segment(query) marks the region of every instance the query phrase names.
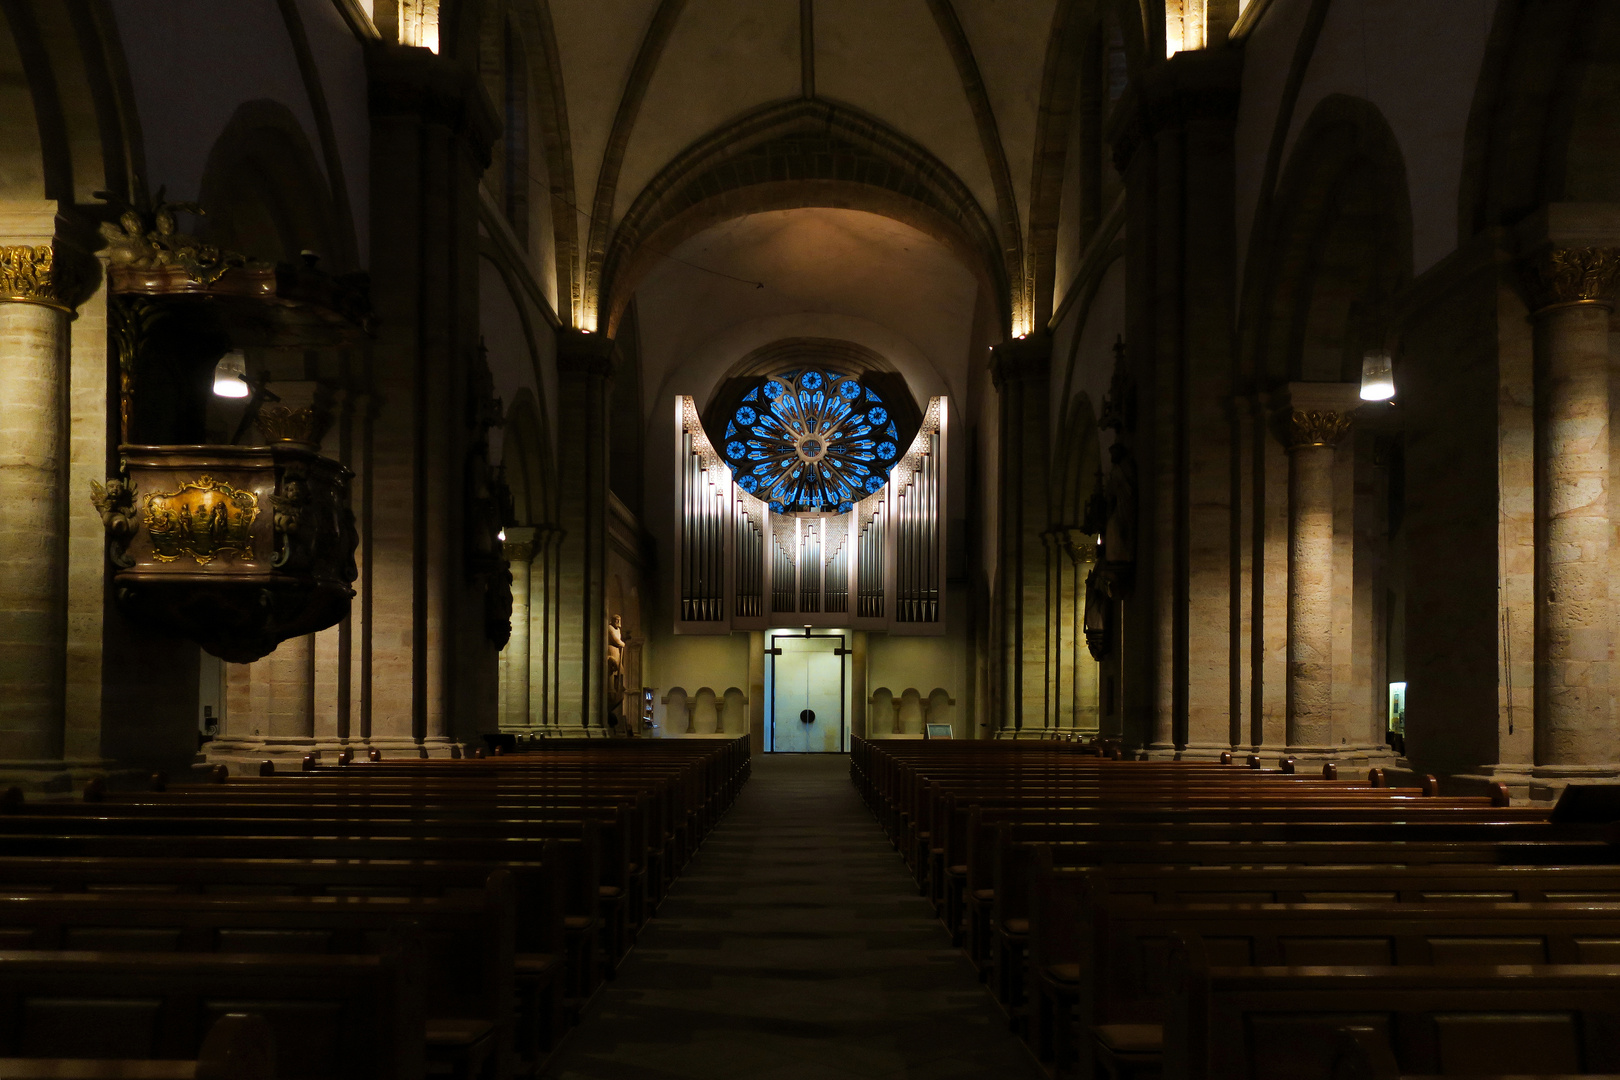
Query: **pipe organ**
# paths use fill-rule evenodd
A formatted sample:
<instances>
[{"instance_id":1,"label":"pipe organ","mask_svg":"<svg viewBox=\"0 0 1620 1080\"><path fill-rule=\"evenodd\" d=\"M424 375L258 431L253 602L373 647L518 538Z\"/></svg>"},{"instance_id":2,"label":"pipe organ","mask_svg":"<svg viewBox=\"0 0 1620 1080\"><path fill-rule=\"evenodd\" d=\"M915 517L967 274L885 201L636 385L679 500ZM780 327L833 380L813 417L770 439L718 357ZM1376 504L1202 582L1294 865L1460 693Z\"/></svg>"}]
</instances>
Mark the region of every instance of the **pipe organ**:
<instances>
[{"instance_id":1,"label":"pipe organ","mask_svg":"<svg viewBox=\"0 0 1620 1080\"><path fill-rule=\"evenodd\" d=\"M887 482L843 512L779 512L735 483L733 471L711 443L692 398L683 395L676 400L679 511L676 524L681 569L676 606L678 633L722 633L784 626L833 626L919 634L943 633L946 402L941 397L931 399L915 439L888 473Z\"/></svg>"}]
</instances>

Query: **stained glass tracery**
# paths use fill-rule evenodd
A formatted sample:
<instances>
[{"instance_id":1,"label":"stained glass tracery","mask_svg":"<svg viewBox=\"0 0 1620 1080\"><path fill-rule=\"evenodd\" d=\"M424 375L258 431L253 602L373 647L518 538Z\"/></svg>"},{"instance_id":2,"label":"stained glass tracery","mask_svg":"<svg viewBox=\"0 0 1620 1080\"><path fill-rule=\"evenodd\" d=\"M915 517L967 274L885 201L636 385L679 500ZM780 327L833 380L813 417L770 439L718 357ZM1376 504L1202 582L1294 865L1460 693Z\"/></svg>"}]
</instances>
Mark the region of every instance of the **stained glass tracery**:
<instances>
[{"instance_id":1,"label":"stained glass tracery","mask_svg":"<svg viewBox=\"0 0 1620 1080\"><path fill-rule=\"evenodd\" d=\"M748 392L728 422L722 448L739 486L770 504L773 512L848 512L857 500L882 489L899 455L899 435L887 402L853 376L811 368L776 375Z\"/></svg>"}]
</instances>

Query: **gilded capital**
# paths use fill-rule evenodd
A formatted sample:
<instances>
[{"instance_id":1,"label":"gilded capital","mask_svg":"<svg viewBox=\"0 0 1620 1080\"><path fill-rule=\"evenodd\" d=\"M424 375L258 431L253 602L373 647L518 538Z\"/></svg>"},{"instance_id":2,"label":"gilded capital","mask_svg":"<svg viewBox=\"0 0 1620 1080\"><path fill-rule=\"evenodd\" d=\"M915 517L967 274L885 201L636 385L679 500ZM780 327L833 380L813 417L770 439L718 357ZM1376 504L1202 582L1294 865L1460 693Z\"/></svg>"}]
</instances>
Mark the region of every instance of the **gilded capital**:
<instances>
[{"instance_id":1,"label":"gilded capital","mask_svg":"<svg viewBox=\"0 0 1620 1080\"><path fill-rule=\"evenodd\" d=\"M76 285L67 264L58 260L53 245L0 245L0 302L18 302L39 304L72 313Z\"/></svg>"},{"instance_id":2,"label":"gilded capital","mask_svg":"<svg viewBox=\"0 0 1620 1080\"><path fill-rule=\"evenodd\" d=\"M1523 274L1532 312L1538 312L1565 305L1584 304L1613 305L1620 286L1620 249L1599 247L1576 247L1572 248L1545 248L1527 257L1523 263Z\"/></svg>"},{"instance_id":3,"label":"gilded capital","mask_svg":"<svg viewBox=\"0 0 1620 1080\"><path fill-rule=\"evenodd\" d=\"M1289 451L1307 447L1334 447L1348 431L1354 418L1350 412L1322 409L1293 409L1284 418L1282 426L1283 442Z\"/></svg>"}]
</instances>

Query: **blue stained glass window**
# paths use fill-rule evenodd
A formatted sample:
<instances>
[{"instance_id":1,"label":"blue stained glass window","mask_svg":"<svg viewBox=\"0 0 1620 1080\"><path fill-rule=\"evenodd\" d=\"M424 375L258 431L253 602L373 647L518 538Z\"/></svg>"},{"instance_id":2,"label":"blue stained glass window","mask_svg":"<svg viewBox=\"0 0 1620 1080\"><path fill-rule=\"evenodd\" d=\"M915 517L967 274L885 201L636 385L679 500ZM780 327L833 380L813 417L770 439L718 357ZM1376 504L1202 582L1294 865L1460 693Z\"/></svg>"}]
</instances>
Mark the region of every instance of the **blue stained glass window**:
<instances>
[{"instance_id":1,"label":"blue stained glass window","mask_svg":"<svg viewBox=\"0 0 1620 1080\"><path fill-rule=\"evenodd\" d=\"M803 368L778 374L744 396L743 401L756 404L739 406L729 421L723 454L739 478L739 486L770 503L774 512L848 511L858 499L881 490L899 455L895 425L890 421L891 411L878 394L851 376L823 369ZM876 443L874 437L886 427L890 439Z\"/></svg>"}]
</instances>

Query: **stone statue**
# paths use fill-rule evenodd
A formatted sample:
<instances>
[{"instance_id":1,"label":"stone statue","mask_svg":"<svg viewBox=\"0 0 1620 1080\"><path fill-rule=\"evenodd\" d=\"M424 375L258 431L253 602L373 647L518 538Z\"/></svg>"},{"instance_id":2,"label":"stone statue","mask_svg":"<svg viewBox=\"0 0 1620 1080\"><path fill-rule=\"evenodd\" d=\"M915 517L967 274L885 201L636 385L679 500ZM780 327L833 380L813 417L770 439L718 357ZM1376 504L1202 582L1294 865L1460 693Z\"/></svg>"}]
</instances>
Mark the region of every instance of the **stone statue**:
<instances>
[{"instance_id":1,"label":"stone statue","mask_svg":"<svg viewBox=\"0 0 1620 1080\"><path fill-rule=\"evenodd\" d=\"M615 613L610 618L606 633L607 637L606 651L607 671L606 697L608 706L606 719L610 728L617 729L623 726L624 716L625 686L623 663L623 655L627 644L622 632L622 617Z\"/></svg>"}]
</instances>

